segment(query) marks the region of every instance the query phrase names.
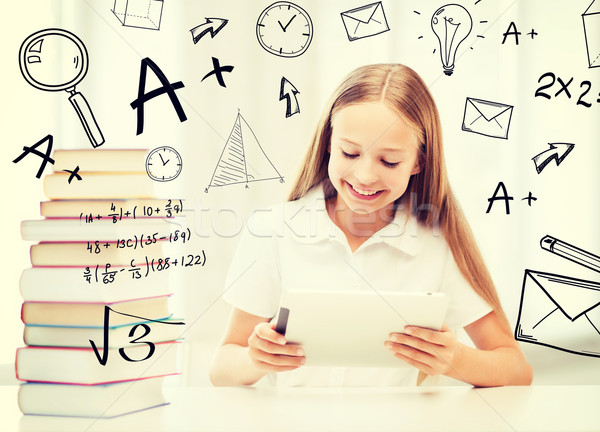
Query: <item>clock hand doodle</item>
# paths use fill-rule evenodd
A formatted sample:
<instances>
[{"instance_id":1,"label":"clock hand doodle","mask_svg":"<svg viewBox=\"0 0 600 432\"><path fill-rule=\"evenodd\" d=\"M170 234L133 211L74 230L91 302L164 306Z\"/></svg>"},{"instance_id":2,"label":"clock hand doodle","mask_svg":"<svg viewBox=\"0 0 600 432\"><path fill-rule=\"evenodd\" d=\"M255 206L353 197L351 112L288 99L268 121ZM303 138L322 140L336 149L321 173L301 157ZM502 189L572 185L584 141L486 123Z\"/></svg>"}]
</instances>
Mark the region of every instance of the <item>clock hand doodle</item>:
<instances>
[{"instance_id":1,"label":"clock hand doodle","mask_svg":"<svg viewBox=\"0 0 600 432\"><path fill-rule=\"evenodd\" d=\"M278 21L279 24L283 31L286 32L287 29L290 24L296 16L295 14L288 22L285 26L282 25L280 21Z\"/></svg>"}]
</instances>

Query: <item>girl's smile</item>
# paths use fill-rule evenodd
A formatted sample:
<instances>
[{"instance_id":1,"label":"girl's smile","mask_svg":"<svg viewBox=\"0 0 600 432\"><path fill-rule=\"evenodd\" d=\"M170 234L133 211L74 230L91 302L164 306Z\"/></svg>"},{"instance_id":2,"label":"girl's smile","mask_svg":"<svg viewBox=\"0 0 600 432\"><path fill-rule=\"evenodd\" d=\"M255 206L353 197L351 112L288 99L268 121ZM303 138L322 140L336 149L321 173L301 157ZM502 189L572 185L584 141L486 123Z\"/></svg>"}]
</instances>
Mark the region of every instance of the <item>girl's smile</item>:
<instances>
[{"instance_id":1,"label":"girl's smile","mask_svg":"<svg viewBox=\"0 0 600 432\"><path fill-rule=\"evenodd\" d=\"M353 196L359 199L370 200L376 199L384 191L380 190L372 190L362 189L351 184L346 181L345 182Z\"/></svg>"}]
</instances>

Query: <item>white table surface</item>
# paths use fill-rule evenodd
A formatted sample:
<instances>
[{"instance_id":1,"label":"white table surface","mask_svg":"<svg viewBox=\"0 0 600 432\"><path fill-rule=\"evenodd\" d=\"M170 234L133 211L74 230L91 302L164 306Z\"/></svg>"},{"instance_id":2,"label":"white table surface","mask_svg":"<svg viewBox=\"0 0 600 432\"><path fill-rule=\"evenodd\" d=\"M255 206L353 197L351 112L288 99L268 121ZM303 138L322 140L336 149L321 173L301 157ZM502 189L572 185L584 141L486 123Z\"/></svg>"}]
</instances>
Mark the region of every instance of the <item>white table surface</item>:
<instances>
[{"instance_id":1,"label":"white table surface","mask_svg":"<svg viewBox=\"0 0 600 432\"><path fill-rule=\"evenodd\" d=\"M85 419L22 415L17 406L17 386L2 386L0 390L0 399L2 431L146 431L368 431L553 431L600 431L600 386L544 386L473 389L467 386L415 388L224 388L202 387L165 387L165 394L170 405L112 419Z\"/></svg>"}]
</instances>

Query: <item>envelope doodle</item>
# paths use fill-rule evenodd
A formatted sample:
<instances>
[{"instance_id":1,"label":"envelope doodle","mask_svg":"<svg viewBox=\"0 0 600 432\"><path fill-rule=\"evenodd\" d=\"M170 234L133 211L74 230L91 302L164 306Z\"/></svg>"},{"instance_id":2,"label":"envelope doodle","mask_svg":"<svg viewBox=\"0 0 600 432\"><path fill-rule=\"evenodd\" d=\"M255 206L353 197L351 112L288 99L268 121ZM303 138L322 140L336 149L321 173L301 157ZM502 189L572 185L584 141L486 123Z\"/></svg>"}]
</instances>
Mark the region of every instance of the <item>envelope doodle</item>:
<instances>
[{"instance_id":1,"label":"envelope doodle","mask_svg":"<svg viewBox=\"0 0 600 432\"><path fill-rule=\"evenodd\" d=\"M376 35L390 30L387 22L382 3L378 2L366 5L350 10L341 13L341 17L349 40L352 41Z\"/></svg>"},{"instance_id":2,"label":"envelope doodle","mask_svg":"<svg viewBox=\"0 0 600 432\"><path fill-rule=\"evenodd\" d=\"M508 135L513 108L513 106L505 104L467 97L463 119L462 130L500 139L508 139Z\"/></svg>"},{"instance_id":3,"label":"envelope doodle","mask_svg":"<svg viewBox=\"0 0 600 432\"><path fill-rule=\"evenodd\" d=\"M518 318L515 333L516 340L541 345L576 354L595 357L600 357L600 282L580 279L549 273L530 270L525 270Z\"/></svg>"}]
</instances>

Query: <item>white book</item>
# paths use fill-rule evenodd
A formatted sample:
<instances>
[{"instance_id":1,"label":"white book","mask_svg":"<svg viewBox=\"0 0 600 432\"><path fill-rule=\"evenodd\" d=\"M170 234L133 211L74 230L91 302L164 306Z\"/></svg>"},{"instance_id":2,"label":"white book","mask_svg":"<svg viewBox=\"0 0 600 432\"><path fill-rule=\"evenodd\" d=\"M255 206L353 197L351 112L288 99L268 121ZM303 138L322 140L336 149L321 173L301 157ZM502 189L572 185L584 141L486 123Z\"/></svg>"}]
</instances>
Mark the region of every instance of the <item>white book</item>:
<instances>
[{"instance_id":1,"label":"white book","mask_svg":"<svg viewBox=\"0 0 600 432\"><path fill-rule=\"evenodd\" d=\"M28 346L45 346L90 348L89 340L93 340L98 348L103 348L105 330L103 326L67 326L36 324L27 324L24 329L23 340ZM160 322L139 320L133 323L118 325L111 325L108 329L108 346L112 348L129 347L132 340L144 334L147 327L149 331L143 340L155 343L179 339L185 326L173 324L184 320L176 318L161 319Z\"/></svg>"},{"instance_id":2,"label":"white book","mask_svg":"<svg viewBox=\"0 0 600 432\"><path fill-rule=\"evenodd\" d=\"M183 219L167 218L150 218L122 219L116 222L107 217L86 224L85 216L81 218L55 218L36 220L25 220L21 222L21 235L23 240L28 241L94 241L123 240L132 242L140 238L145 240L149 237L157 239L173 239L173 235L177 230L178 238L185 232L186 239L192 233L183 226Z\"/></svg>"},{"instance_id":3,"label":"white book","mask_svg":"<svg viewBox=\"0 0 600 432\"><path fill-rule=\"evenodd\" d=\"M80 302L93 302L112 303L132 299L167 295L173 291L169 281L169 271L153 271L145 266L137 269L129 267L113 278L102 274L104 268L91 267L88 275L86 268L66 267L34 267L23 270L20 280L19 285L21 295L25 301Z\"/></svg>"},{"instance_id":4,"label":"white book","mask_svg":"<svg viewBox=\"0 0 600 432\"><path fill-rule=\"evenodd\" d=\"M37 383L31 382L22 384L19 389L18 396L18 404L22 414L78 417L111 418L168 404L162 391L163 377L145 379L116 383L96 385L80 385Z\"/></svg>"},{"instance_id":5,"label":"white book","mask_svg":"<svg viewBox=\"0 0 600 432\"><path fill-rule=\"evenodd\" d=\"M150 346L140 341L123 350L125 354L131 361L126 360L121 354L119 349L109 349L104 366L100 361L92 348L25 347L17 349L16 360L16 375L18 380L53 383L93 385L170 375L179 373L178 362L178 352L181 342L166 342L154 344L154 350L151 354ZM99 349L99 356L105 356L104 349Z\"/></svg>"}]
</instances>

